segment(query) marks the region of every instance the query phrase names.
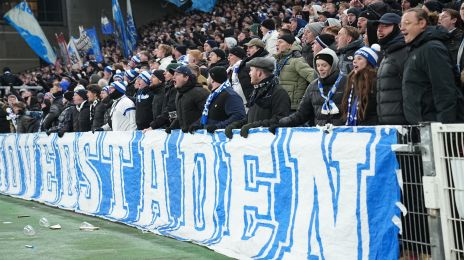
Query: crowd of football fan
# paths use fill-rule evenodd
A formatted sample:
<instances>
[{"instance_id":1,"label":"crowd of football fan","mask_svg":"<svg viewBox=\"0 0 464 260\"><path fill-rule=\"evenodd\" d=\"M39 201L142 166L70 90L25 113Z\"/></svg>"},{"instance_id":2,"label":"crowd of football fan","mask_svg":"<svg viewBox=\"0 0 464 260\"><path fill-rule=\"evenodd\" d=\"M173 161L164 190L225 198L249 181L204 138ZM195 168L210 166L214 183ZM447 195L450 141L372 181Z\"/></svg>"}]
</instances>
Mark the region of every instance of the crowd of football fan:
<instances>
[{"instance_id":1,"label":"crowd of football fan","mask_svg":"<svg viewBox=\"0 0 464 260\"><path fill-rule=\"evenodd\" d=\"M35 132L57 133L60 137L67 132L152 130L163 129L169 134L173 128L192 133L202 128L212 133L218 129L225 129L226 137L233 138L232 129L240 129L240 136L247 137L250 128L267 127L273 134L279 127L340 125L402 125L430 121L449 123L464 122L463 75L464 51L463 31L464 5L459 2L404 0L400 2L392 0L311 1L294 0L280 1L220 0L212 14L201 13L179 14L151 23L139 28L141 38L135 54L128 60L121 57L121 52L114 41L108 40L101 44L105 62L97 63L92 56L87 56L84 66L53 67L49 66L15 75L6 67L0 79L1 86L43 86L39 91L26 87L18 90L12 87L2 90L0 105L0 132L30 133Z\"/></svg>"}]
</instances>

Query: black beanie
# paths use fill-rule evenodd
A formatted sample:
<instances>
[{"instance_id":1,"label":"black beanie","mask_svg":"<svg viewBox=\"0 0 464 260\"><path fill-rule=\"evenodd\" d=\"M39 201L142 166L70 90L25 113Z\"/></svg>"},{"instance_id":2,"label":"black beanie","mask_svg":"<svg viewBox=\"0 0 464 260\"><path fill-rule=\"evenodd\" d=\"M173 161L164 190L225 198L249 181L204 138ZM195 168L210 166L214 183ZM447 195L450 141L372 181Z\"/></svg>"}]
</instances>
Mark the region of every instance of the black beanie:
<instances>
[{"instance_id":1,"label":"black beanie","mask_svg":"<svg viewBox=\"0 0 464 260\"><path fill-rule=\"evenodd\" d=\"M227 79L227 72L225 68L221 66L217 66L215 67L214 67L209 70L209 76L216 82L221 84L225 82Z\"/></svg>"},{"instance_id":2,"label":"black beanie","mask_svg":"<svg viewBox=\"0 0 464 260\"><path fill-rule=\"evenodd\" d=\"M326 53L320 53L315 56L315 61L319 59L326 61L331 67L333 63L333 57L330 55Z\"/></svg>"},{"instance_id":3,"label":"black beanie","mask_svg":"<svg viewBox=\"0 0 464 260\"><path fill-rule=\"evenodd\" d=\"M295 41L295 37L292 35L286 34L284 34L280 36L279 35L278 39L281 39L290 44L293 44Z\"/></svg>"},{"instance_id":4,"label":"black beanie","mask_svg":"<svg viewBox=\"0 0 464 260\"><path fill-rule=\"evenodd\" d=\"M221 60L225 60L226 56L225 52L221 49L217 48L214 48L211 52L215 53L217 56L221 58Z\"/></svg>"},{"instance_id":5,"label":"black beanie","mask_svg":"<svg viewBox=\"0 0 464 260\"><path fill-rule=\"evenodd\" d=\"M229 53L241 59L245 58L246 57L246 53L244 49L240 47L237 46L232 48L229 51Z\"/></svg>"},{"instance_id":6,"label":"black beanie","mask_svg":"<svg viewBox=\"0 0 464 260\"><path fill-rule=\"evenodd\" d=\"M154 70L152 74L153 74L153 76L157 77L160 81L164 83L165 82L164 71L165 70Z\"/></svg>"},{"instance_id":7,"label":"black beanie","mask_svg":"<svg viewBox=\"0 0 464 260\"><path fill-rule=\"evenodd\" d=\"M441 2L435 1L429 1L425 3L424 4L430 12L432 12L441 13L443 9L443 4Z\"/></svg>"},{"instance_id":8,"label":"black beanie","mask_svg":"<svg viewBox=\"0 0 464 260\"><path fill-rule=\"evenodd\" d=\"M83 100L87 100L88 99L87 94L87 90L83 89L81 89L73 93L79 95Z\"/></svg>"},{"instance_id":9,"label":"black beanie","mask_svg":"<svg viewBox=\"0 0 464 260\"><path fill-rule=\"evenodd\" d=\"M69 91L65 92L63 96L64 96L64 97L67 101L71 101L73 100L74 92L72 91Z\"/></svg>"},{"instance_id":10,"label":"black beanie","mask_svg":"<svg viewBox=\"0 0 464 260\"><path fill-rule=\"evenodd\" d=\"M270 19L264 19L266 20L262 21L261 26L262 26L268 29L269 30L275 30L275 24L274 20L269 18Z\"/></svg>"}]
</instances>

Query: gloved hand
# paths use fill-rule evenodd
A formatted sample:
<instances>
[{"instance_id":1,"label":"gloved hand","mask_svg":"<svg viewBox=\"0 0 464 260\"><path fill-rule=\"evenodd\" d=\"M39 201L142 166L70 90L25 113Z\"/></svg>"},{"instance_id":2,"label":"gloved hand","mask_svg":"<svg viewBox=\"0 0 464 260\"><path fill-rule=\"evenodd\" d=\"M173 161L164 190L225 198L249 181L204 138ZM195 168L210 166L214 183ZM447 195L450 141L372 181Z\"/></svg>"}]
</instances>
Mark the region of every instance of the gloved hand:
<instances>
[{"instance_id":1,"label":"gloved hand","mask_svg":"<svg viewBox=\"0 0 464 260\"><path fill-rule=\"evenodd\" d=\"M235 128L233 124L230 125L225 128L225 132L224 132L227 138L232 139L233 135L232 129L233 130Z\"/></svg>"},{"instance_id":2,"label":"gloved hand","mask_svg":"<svg viewBox=\"0 0 464 260\"><path fill-rule=\"evenodd\" d=\"M46 130L45 133L48 135L46 136L50 136L51 133L50 130Z\"/></svg>"},{"instance_id":3,"label":"gloved hand","mask_svg":"<svg viewBox=\"0 0 464 260\"><path fill-rule=\"evenodd\" d=\"M219 128L215 125L207 125L206 128L207 132L209 133L213 133Z\"/></svg>"},{"instance_id":4,"label":"gloved hand","mask_svg":"<svg viewBox=\"0 0 464 260\"><path fill-rule=\"evenodd\" d=\"M270 132L275 135L276 133L276 131L279 126L279 124L271 124L268 129L269 131Z\"/></svg>"},{"instance_id":5,"label":"gloved hand","mask_svg":"<svg viewBox=\"0 0 464 260\"><path fill-rule=\"evenodd\" d=\"M93 130L92 129L92 133L94 133L100 131L104 131L104 129L100 127L101 128L97 128Z\"/></svg>"},{"instance_id":6,"label":"gloved hand","mask_svg":"<svg viewBox=\"0 0 464 260\"><path fill-rule=\"evenodd\" d=\"M58 137L61 138L63 137L65 132L63 131L58 131Z\"/></svg>"},{"instance_id":7,"label":"gloved hand","mask_svg":"<svg viewBox=\"0 0 464 260\"><path fill-rule=\"evenodd\" d=\"M184 133L188 133L189 128L187 127L185 127L180 130Z\"/></svg>"},{"instance_id":8,"label":"gloved hand","mask_svg":"<svg viewBox=\"0 0 464 260\"><path fill-rule=\"evenodd\" d=\"M200 129L203 129L201 125L196 125L195 124L191 125L188 129L188 131L191 135L192 134L196 133L194 132Z\"/></svg>"},{"instance_id":9,"label":"gloved hand","mask_svg":"<svg viewBox=\"0 0 464 260\"><path fill-rule=\"evenodd\" d=\"M258 127L253 124L255 123L250 123L245 125L241 128L240 134L242 137L247 138L249 133L249 131L251 128Z\"/></svg>"},{"instance_id":10,"label":"gloved hand","mask_svg":"<svg viewBox=\"0 0 464 260\"><path fill-rule=\"evenodd\" d=\"M168 126L165 130L165 131L167 134L171 134L171 130L173 130L169 127Z\"/></svg>"}]
</instances>

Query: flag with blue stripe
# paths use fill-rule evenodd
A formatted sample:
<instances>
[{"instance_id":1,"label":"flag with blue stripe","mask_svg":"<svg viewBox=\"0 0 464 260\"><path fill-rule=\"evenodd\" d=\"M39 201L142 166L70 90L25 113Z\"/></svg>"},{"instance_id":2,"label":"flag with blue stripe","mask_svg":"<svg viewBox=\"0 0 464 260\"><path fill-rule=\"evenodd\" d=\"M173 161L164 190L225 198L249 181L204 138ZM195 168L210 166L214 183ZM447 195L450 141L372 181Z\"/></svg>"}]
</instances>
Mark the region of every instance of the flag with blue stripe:
<instances>
[{"instance_id":1,"label":"flag with blue stripe","mask_svg":"<svg viewBox=\"0 0 464 260\"><path fill-rule=\"evenodd\" d=\"M130 45L129 46L132 51L136 49L137 41L137 33L133 17L132 13L131 4L130 0L127 0L127 32L128 40L130 43Z\"/></svg>"},{"instance_id":2,"label":"flag with blue stripe","mask_svg":"<svg viewBox=\"0 0 464 260\"><path fill-rule=\"evenodd\" d=\"M55 64L57 58L55 53L38 22L37 21L27 3L25 1L20 3L13 8L4 15L4 19L12 26L15 28L37 55L45 61L50 64Z\"/></svg>"},{"instance_id":3,"label":"flag with blue stripe","mask_svg":"<svg viewBox=\"0 0 464 260\"><path fill-rule=\"evenodd\" d=\"M97 62L101 62L103 61L103 57L99 43L98 38L95 27L91 27L93 28L86 29L85 31L87 35L90 39L92 44L92 48L90 50L91 53L88 53L94 55Z\"/></svg>"},{"instance_id":4,"label":"flag with blue stripe","mask_svg":"<svg viewBox=\"0 0 464 260\"><path fill-rule=\"evenodd\" d=\"M102 34L106 35L110 35L114 33L114 30L112 25L109 20L106 16L107 15L102 15L101 20L101 26Z\"/></svg>"},{"instance_id":5,"label":"flag with blue stripe","mask_svg":"<svg viewBox=\"0 0 464 260\"><path fill-rule=\"evenodd\" d=\"M123 51L125 57L129 57L131 56L131 52L129 46L127 38L126 30L123 16L119 5L118 0L112 0L112 8L113 18L115 22L117 32L121 43L121 47Z\"/></svg>"}]
</instances>

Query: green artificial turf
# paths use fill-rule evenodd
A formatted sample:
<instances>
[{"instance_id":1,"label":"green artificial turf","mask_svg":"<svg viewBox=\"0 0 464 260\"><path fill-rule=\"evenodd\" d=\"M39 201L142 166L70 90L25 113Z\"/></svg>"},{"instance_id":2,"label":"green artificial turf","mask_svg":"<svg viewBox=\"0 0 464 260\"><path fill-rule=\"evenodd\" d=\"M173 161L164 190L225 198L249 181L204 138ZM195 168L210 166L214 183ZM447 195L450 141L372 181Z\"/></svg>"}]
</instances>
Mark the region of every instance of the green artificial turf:
<instances>
[{"instance_id":1,"label":"green artificial turf","mask_svg":"<svg viewBox=\"0 0 464 260\"><path fill-rule=\"evenodd\" d=\"M0 194L0 259L123 259L226 259L228 258L208 249L188 242L182 242L169 238L156 235L152 233L145 233L135 228L105 220L51 207L35 202L27 201L6 196ZM51 225L61 224L62 230L52 230L39 225L39 219L46 216ZM85 221L101 228L100 230L92 231L79 231L79 225ZM32 225L36 232L36 236L26 236L23 232L23 228L27 225ZM30 217L18 218L22 214ZM3 222L13 222L8 224ZM28 245L34 248L26 247Z\"/></svg>"}]
</instances>

